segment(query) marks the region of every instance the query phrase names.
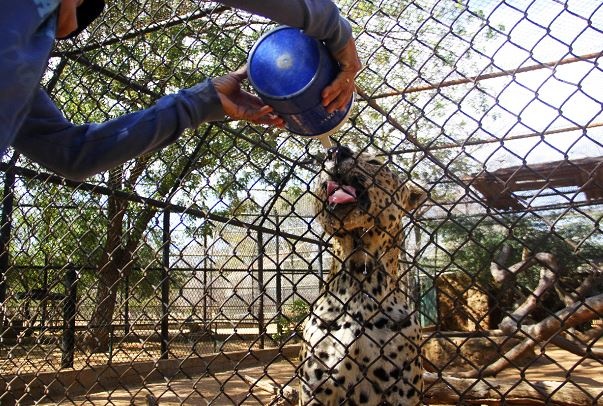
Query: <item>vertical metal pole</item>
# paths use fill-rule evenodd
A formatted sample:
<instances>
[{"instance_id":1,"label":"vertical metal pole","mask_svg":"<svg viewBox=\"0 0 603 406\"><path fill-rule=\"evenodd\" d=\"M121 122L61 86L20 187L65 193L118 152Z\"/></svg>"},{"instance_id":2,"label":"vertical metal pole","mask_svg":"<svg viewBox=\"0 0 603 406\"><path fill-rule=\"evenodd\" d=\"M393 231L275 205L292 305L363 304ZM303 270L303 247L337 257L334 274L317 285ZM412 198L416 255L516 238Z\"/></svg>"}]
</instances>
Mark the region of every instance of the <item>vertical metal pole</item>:
<instances>
[{"instance_id":1,"label":"vertical metal pole","mask_svg":"<svg viewBox=\"0 0 603 406\"><path fill-rule=\"evenodd\" d=\"M43 272L43 289L46 295L45 296L41 303L42 308L41 315L41 320L40 325L43 332L46 328L47 316L47 309L49 289L48 284L48 271L47 264L48 266L47 254L45 254L45 266Z\"/></svg>"},{"instance_id":2,"label":"vertical metal pole","mask_svg":"<svg viewBox=\"0 0 603 406\"><path fill-rule=\"evenodd\" d=\"M203 271L203 323L205 328L209 330L208 323L208 308L207 310L208 302L207 297L208 293L207 282L208 282L208 278L207 274L209 270L208 269L208 256L207 239L207 235L204 231L204 248Z\"/></svg>"},{"instance_id":3,"label":"vertical metal pole","mask_svg":"<svg viewBox=\"0 0 603 406\"><path fill-rule=\"evenodd\" d=\"M321 291L323 287L324 281L323 283L324 277L324 264L323 259L325 251L322 245L318 244L318 250L319 280L319 291ZM324 242L324 232L321 237L321 238ZM332 257L332 261L334 260Z\"/></svg>"},{"instance_id":4,"label":"vertical metal pole","mask_svg":"<svg viewBox=\"0 0 603 406\"><path fill-rule=\"evenodd\" d=\"M124 333L127 337L130 331L129 312L129 276L127 273L124 279Z\"/></svg>"},{"instance_id":5,"label":"vertical metal pole","mask_svg":"<svg viewBox=\"0 0 603 406\"><path fill-rule=\"evenodd\" d=\"M3 329L5 316L5 305L7 286L7 273L9 265L9 244L12 228L12 215L14 203L14 193L15 177L14 173L5 172L2 208L2 213L0 221L0 331ZM13 167L20 154L15 153L11 159L9 165Z\"/></svg>"},{"instance_id":6,"label":"vertical metal pole","mask_svg":"<svg viewBox=\"0 0 603 406\"><path fill-rule=\"evenodd\" d=\"M163 214L163 234L162 238L163 248L163 262L161 278L161 310L162 314L161 319L161 359L168 359L169 341L169 326L168 322L169 302L169 269L170 265L169 261L170 245L170 211L166 210Z\"/></svg>"},{"instance_id":7,"label":"vertical metal pole","mask_svg":"<svg viewBox=\"0 0 603 406\"><path fill-rule=\"evenodd\" d=\"M276 297L277 315L276 319L277 323L277 334L282 343L283 327L281 322L282 314L282 305L283 307L282 298L282 277L280 259L280 247L279 238L278 234L275 234L276 248L275 247L276 270ZM279 221L279 217L277 213L275 221L278 227Z\"/></svg>"},{"instance_id":8,"label":"vertical metal pole","mask_svg":"<svg viewBox=\"0 0 603 406\"><path fill-rule=\"evenodd\" d=\"M258 231L257 235L258 253L258 283L259 297L258 304L259 302L258 317L258 332L260 336L260 343L259 345L260 349L264 349L265 341L265 331L264 308L264 287L263 268L264 250L263 235L261 231Z\"/></svg>"},{"instance_id":9,"label":"vertical metal pole","mask_svg":"<svg viewBox=\"0 0 603 406\"><path fill-rule=\"evenodd\" d=\"M129 276L130 272L126 272L124 279L124 312L123 316L124 326L124 334L126 337L129 333L131 328L129 318L129 303L130 289ZM125 218L126 222L126 230L130 230L131 224L130 216L126 214Z\"/></svg>"},{"instance_id":10,"label":"vertical metal pole","mask_svg":"<svg viewBox=\"0 0 603 406\"><path fill-rule=\"evenodd\" d=\"M437 274L434 267L434 269L431 274L432 280L432 288L435 296L434 303L435 308L434 323L436 327L436 331L441 331L441 319L439 311L440 307L439 298L439 294L437 284ZM436 248L436 255L437 255L438 247L440 247L438 239L439 234L436 231L434 238L434 244ZM438 266L437 265L437 256L436 256L434 260L434 265Z\"/></svg>"},{"instance_id":11,"label":"vertical metal pole","mask_svg":"<svg viewBox=\"0 0 603 406\"><path fill-rule=\"evenodd\" d=\"M74 266L69 265L66 270L64 279L65 291L65 296L63 304L63 334L61 346L62 353L61 368L73 368L75 341L75 332L76 322L75 318L76 314L77 290L77 274Z\"/></svg>"}]
</instances>

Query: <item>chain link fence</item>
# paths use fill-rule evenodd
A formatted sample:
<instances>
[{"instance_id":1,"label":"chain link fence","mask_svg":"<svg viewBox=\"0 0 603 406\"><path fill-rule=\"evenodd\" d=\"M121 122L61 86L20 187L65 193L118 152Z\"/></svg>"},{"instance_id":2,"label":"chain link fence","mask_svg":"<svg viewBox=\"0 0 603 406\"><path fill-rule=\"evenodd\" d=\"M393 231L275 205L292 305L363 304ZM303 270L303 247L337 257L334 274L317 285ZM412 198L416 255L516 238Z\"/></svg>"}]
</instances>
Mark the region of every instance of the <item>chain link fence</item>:
<instances>
[{"instance_id":1,"label":"chain link fence","mask_svg":"<svg viewBox=\"0 0 603 406\"><path fill-rule=\"evenodd\" d=\"M421 351L426 371L423 404L599 404L603 402L603 285L602 281L603 137L601 45L603 41L603 7L598 0L337 1L352 24L363 68L357 80L358 92L350 119L333 138L355 151L372 153L426 191L430 198L405 220L402 284L422 326ZM0 404L283 404L297 388L301 327L326 281L334 260L313 208L313 188L326 156L319 142L303 140L278 129L228 121L207 124L185 134L176 144L79 183L63 179L10 150L2 161L3 186L0 270ZM100 122L150 105L156 98L241 67L257 38L275 26L269 21L211 2L135 0L109 3L102 19L76 40L58 43L42 83L67 117L75 123Z\"/></svg>"}]
</instances>

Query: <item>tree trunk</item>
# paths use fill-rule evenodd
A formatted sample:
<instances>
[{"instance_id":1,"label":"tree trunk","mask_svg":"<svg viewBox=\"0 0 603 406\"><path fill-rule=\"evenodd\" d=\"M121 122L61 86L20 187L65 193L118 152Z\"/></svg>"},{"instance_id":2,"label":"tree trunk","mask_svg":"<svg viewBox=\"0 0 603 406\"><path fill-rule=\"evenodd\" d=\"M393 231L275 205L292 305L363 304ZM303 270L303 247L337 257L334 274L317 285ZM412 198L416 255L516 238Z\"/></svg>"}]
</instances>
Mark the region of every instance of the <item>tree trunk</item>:
<instances>
[{"instance_id":1,"label":"tree trunk","mask_svg":"<svg viewBox=\"0 0 603 406\"><path fill-rule=\"evenodd\" d=\"M118 284L125 260L122 243L124 238L123 231L123 222L129 202L118 199L114 196L109 196L107 212L108 222L105 245L98 268L98 284L95 301L95 307L89 323L87 334L84 342L87 349L92 352L105 352L109 349L110 339L112 333L111 328L113 314L115 309ZM115 189L121 188L123 179L123 168L115 168L109 172L109 186Z\"/></svg>"},{"instance_id":2,"label":"tree trunk","mask_svg":"<svg viewBox=\"0 0 603 406\"><path fill-rule=\"evenodd\" d=\"M112 321L117 299L117 292L121 273L119 264L114 260L106 263L102 266L99 275L98 284L95 301L95 308L88 327L87 335L85 339L85 345L88 350L93 353L98 352L107 352L109 348L112 331Z\"/></svg>"},{"instance_id":3,"label":"tree trunk","mask_svg":"<svg viewBox=\"0 0 603 406\"><path fill-rule=\"evenodd\" d=\"M84 345L90 352L106 352L109 348L112 331L112 322L116 304L119 283L122 277L126 276L133 265L133 257L143 232L148 222L153 216L155 211L148 208L143 209L141 215L137 217L136 223L128 236L124 231L123 223L129 203L110 195L108 202L107 216L109 220L107 230L105 247L98 268L99 272L94 311L90 320L87 333L84 339ZM129 190L133 190L138 179L148 164L151 155L146 155L138 158L129 177L124 180L123 168L119 167L109 171L109 186L116 190L124 187Z\"/></svg>"},{"instance_id":4,"label":"tree trunk","mask_svg":"<svg viewBox=\"0 0 603 406\"><path fill-rule=\"evenodd\" d=\"M108 352L112 330L111 324L116 303L117 292L120 275L124 270L124 266L130 259L131 255L125 255L122 244L123 238L123 221L128 205L127 201L120 200L111 195L108 200L108 208L107 213L109 222L107 227L106 242L98 269L98 284L95 301L95 307L89 323L87 334L84 342L87 349L92 352ZM110 172L109 183L113 188L119 187L121 183L121 170L117 169Z\"/></svg>"},{"instance_id":5,"label":"tree trunk","mask_svg":"<svg viewBox=\"0 0 603 406\"><path fill-rule=\"evenodd\" d=\"M108 249L100 267L98 287L95 301L96 305L95 310L90 322L88 336L85 342L88 349L96 352L107 351L109 347L113 316L115 309L118 288L120 280L128 274L134 264L134 255L148 223L156 215L156 210L146 207L137 215L136 221L131 230L126 244L112 250ZM112 238L119 234L113 234L111 239L115 245L115 238Z\"/></svg>"},{"instance_id":6,"label":"tree trunk","mask_svg":"<svg viewBox=\"0 0 603 406\"><path fill-rule=\"evenodd\" d=\"M140 212L136 214L134 224L124 234L123 221L129 203L110 196L108 203L108 219L107 238L104 251L99 266L99 278L95 301L95 307L84 342L85 347L94 352L107 351L110 343L113 316L116 304L118 286L121 278L127 276L134 263L134 255L150 220L155 216L157 211L149 206L142 208ZM109 178L109 184L112 188L134 190L137 181L147 166L151 155L147 155L138 158L128 178L124 179L122 168L117 168L110 171ZM186 165L190 162L194 162L192 157L185 156L171 169L176 173L181 173L177 179L167 175L157 187L157 195L170 199L182 179L190 168ZM209 135L209 127L205 135Z\"/></svg>"}]
</instances>

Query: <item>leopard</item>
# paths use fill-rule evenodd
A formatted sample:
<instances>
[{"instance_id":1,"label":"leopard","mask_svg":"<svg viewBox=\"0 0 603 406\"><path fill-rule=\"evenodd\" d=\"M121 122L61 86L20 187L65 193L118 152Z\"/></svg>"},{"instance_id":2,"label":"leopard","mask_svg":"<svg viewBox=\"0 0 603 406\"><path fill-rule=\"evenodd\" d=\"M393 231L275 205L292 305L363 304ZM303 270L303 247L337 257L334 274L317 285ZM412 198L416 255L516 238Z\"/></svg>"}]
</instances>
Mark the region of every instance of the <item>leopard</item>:
<instances>
[{"instance_id":1,"label":"leopard","mask_svg":"<svg viewBox=\"0 0 603 406\"><path fill-rule=\"evenodd\" d=\"M423 371L420 348L421 330L414 310L409 305L408 294L401 284L399 261L403 239L404 217L426 201L426 192L414 182L407 180L389 167L382 158L364 152L356 155L349 147L339 146L329 151L313 191L315 218L321 226L333 258L331 268L321 291L314 303L303 327L298 374L301 382L300 405L420 405L423 389Z\"/></svg>"}]
</instances>

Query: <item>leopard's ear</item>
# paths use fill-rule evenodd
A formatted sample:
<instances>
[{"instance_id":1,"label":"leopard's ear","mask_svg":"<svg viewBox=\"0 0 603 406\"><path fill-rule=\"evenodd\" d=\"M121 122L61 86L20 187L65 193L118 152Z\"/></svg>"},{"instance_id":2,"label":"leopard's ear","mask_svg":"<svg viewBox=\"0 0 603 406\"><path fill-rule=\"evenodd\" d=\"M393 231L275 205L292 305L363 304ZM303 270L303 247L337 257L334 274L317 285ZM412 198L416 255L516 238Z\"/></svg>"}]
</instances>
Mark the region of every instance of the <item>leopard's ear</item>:
<instances>
[{"instance_id":1,"label":"leopard's ear","mask_svg":"<svg viewBox=\"0 0 603 406\"><path fill-rule=\"evenodd\" d=\"M409 181L404 186L404 202L403 200L404 207L408 212L416 208L422 204L427 200L428 196L427 192L421 187L413 182Z\"/></svg>"}]
</instances>

